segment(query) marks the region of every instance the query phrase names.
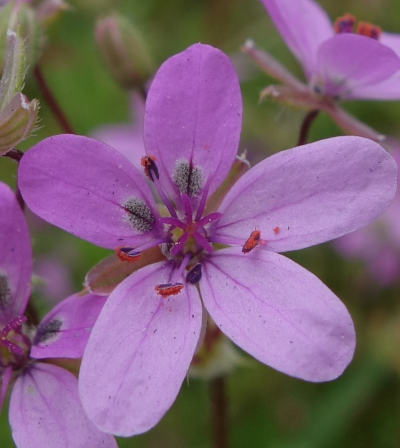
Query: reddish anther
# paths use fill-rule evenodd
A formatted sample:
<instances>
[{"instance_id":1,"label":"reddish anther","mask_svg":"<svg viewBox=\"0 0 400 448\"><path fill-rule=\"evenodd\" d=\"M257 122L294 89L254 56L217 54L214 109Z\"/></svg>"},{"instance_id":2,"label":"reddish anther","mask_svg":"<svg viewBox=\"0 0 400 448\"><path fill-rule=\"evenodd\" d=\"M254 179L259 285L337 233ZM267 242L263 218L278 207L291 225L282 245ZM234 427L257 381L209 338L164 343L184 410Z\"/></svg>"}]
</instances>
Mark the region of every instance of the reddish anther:
<instances>
[{"instance_id":1,"label":"reddish anther","mask_svg":"<svg viewBox=\"0 0 400 448\"><path fill-rule=\"evenodd\" d=\"M242 248L242 253L247 253L254 249L256 246L260 244L261 240L261 232L257 230L253 230L255 231L252 231L249 237L244 244Z\"/></svg>"},{"instance_id":2,"label":"reddish anther","mask_svg":"<svg viewBox=\"0 0 400 448\"><path fill-rule=\"evenodd\" d=\"M155 162L156 158L155 157L150 155L147 155L141 158L141 164L144 168L144 171L147 177L148 177L154 182L154 175L158 180L159 178L159 172L157 166Z\"/></svg>"},{"instance_id":3,"label":"reddish anther","mask_svg":"<svg viewBox=\"0 0 400 448\"><path fill-rule=\"evenodd\" d=\"M378 40L381 34L381 29L379 26L366 22L362 22L362 21L358 23L356 31L357 34L372 38Z\"/></svg>"},{"instance_id":4,"label":"reddish anther","mask_svg":"<svg viewBox=\"0 0 400 448\"><path fill-rule=\"evenodd\" d=\"M342 16L337 18L334 23L334 29L336 33L352 33L356 18L352 15L347 13Z\"/></svg>"},{"instance_id":5,"label":"reddish anther","mask_svg":"<svg viewBox=\"0 0 400 448\"><path fill-rule=\"evenodd\" d=\"M184 287L183 283L178 282L174 282L176 283L169 283L156 285L155 288L156 293L160 295L164 298L172 295L176 295L180 293Z\"/></svg>"},{"instance_id":6,"label":"reddish anther","mask_svg":"<svg viewBox=\"0 0 400 448\"><path fill-rule=\"evenodd\" d=\"M134 262L138 260L141 256L141 252L139 251L135 251L134 248L128 247L118 247L115 249L115 253L120 260L126 262Z\"/></svg>"}]
</instances>

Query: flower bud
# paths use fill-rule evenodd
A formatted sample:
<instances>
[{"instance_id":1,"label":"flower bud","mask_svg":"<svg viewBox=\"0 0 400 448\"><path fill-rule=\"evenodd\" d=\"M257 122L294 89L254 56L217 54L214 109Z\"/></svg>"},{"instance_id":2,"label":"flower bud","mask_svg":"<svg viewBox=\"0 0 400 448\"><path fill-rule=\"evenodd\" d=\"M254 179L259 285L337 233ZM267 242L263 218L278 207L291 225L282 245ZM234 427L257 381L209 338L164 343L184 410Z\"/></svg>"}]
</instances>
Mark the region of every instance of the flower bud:
<instances>
[{"instance_id":1,"label":"flower bud","mask_svg":"<svg viewBox=\"0 0 400 448\"><path fill-rule=\"evenodd\" d=\"M38 58L39 48L41 41L41 31L38 22L37 16L34 9L30 4L19 1L15 3L12 9L9 21L8 28L16 32L23 41L25 62L26 69L33 66Z\"/></svg>"},{"instance_id":2,"label":"flower bud","mask_svg":"<svg viewBox=\"0 0 400 448\"><path fill-rule=\"evenodd\" d=\"M95 35L96 41L105 61L116 81L124 88L128 89L142 87L152 74L152 62L142 37L129 21L118 15L114 15L105 18L98 21L96 26Z\"/></svg>"},{"instance_id":3,"label":"flower bud","mask_svg":"<svg viewBox=\"0 0 400 448\"><path fill-rule=\"evenodd\" d=\"M34 99L30 103L26 96L21 93L17 93L12 99L10 103L0 112L0 155L4 154L10 149L26 138L33 129L36 123L36 120L39 107L39 102Z\"/></svg>"}]
</instances>

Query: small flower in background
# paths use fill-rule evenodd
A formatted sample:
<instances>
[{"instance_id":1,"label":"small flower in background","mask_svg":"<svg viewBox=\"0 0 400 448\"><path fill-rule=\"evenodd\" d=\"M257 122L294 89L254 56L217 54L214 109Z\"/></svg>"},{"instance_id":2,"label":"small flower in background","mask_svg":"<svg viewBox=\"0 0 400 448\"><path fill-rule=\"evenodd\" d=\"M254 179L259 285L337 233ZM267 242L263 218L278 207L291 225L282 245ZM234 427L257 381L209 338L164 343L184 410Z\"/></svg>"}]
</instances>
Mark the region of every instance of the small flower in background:
<instances>
[{"instance_id":1,"label":"small flower in background","mask_svg":"<svg viewBox=\"0 0 400 448\"><path fill-rule=\"evenodd\" d=\"M387 286L399 282L400 272L400 196L397 194L394 201L381 217L368 226L334 241L334 246L342 255L351 259L358 259L363 260L366 264L368 272L368 278L372 278L372 280L382 286ZM391 142L390 146L392 150L391 153L399 167L400 161L400 144Z\"/></svg>"},{"instance_id":2,"label":"small flower in background","mask_svg":"<svg viewBox=\"0 0 400 448\"><path fill-rule=\"evenodd\" d=\"M69 371L50 363L52 358L66 358L75 359L81 357L88 338L90 330L105 301L104 297L89 295L81 297L74 295L61 302L45 316L36 329L28 323L24 315L30 292L30 281L32 265L31 249L28 232L24 218L14 194L5 184L0 183L0 375L1 382L0 397L0 408L2 407L8 386L15 381L12 387L9 409L9 418L13 438L18 448L32 448L76 446L92 446L117 447L115 440L109 435L101 433L86 417L79 400L77 379Z\"/></svg>"},{"instance_id":3,"label":"small flower in background","mask_svg":"<svg viewBox=\"0 0 400 448\"><path fill-rule=\"evenodd\" d=\"M306 77L307 85L300 81L291 74L267 53L257 49L252 42L248 42L243 48L267 73L283 82L284 86L270 86L265 89L262 95L308 108L324 110L346 131L378 140L382 140L382 136L358 121L336 105L337 100L362 99L376 99L395 100L400 98L400 35L382 32L379 27L365 22L357 22L356 18L348 14L338 18L333 25L324 10L314 0L261 0L263 4L286 44L302 65Z\"/></svg>"},{"instance_id":4,"label":"small flower in background","mask_svg":"<svg viewBox=\"0 0 400 448\"><path fill-rule=\"evenodd\" d=\"M329 381L340 375L352 359L355 342L354 328L347 310L335 295L313 275L289 259L276 253L300 249L333 239L364 226L379 215L391 202L396 188L396 163L380 146L369 140L357 137L338 137L278 153L247 171L228 192L223 180L230 172L239 143L242 108L239 84L230 61L221 51L198 43L164 62L151 84L146 104L144 131L146 154L142 159L142 168L148 180L121 154L103 143L82 136L60 135L43 140L26 153L19 166L19 187L28 206L42 218L92 243L115 250L116 256L134 266L151 250L159 255L129 276L112 291L93 329L83 358L80 376L80 393L86 412L101 430L124 436L142 433L156 424L175 400L197 347L203 322L209 314L221 331L243 349L260 361L290 375L310 381Z\"/></svg>"}]
</instances>

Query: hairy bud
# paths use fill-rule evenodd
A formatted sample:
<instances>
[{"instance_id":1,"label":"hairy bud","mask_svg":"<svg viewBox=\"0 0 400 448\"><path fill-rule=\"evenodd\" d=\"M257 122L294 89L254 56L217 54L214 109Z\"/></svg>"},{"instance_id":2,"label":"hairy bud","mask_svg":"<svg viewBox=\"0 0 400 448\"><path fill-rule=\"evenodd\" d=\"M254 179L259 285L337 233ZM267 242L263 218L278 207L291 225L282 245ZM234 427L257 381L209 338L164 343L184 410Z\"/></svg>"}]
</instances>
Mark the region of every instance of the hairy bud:
<instances>
[{"instance_id":1,"label":"hairy bud","mask_svg":"<svg viewBox=\"0 0 400 448\"><path fill-rule=\"evenodd\" d=\"M129 89L138 87L142 87L152 74L152 62L142 37L138 31L131 23L124 18L118 15L113 15L100 20L97 23L95 33L96 42L100 50L107 65L115 79L124 88Z\"/></svg>"}]
</instances>

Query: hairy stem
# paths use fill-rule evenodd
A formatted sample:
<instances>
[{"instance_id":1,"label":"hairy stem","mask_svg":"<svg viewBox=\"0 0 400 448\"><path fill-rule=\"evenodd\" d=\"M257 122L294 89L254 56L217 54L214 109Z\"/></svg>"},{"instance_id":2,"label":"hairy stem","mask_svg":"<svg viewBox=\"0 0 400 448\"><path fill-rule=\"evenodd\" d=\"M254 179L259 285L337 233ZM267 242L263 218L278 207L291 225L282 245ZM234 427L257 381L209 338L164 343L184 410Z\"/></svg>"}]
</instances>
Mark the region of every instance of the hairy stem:
<instances>
[{"instance_id":1,"label":"hairy stem","mask_svg":"<svg viewBox=\"0 0 400 448\"><path fill-rule=\"evenodd\" d=\"M319 114L319 110L318 109L314 109L309 112L305 116L300 129L300 132L298 140L297 145L298 146L305 144L307 142L308 136L309 131L313 122L318 115Z\"/></svg>"},{"instance_id":2,"label":"hairy stem","mask_svg":"<svg viewBox=\"0 0 400 448\"><path fill-rule=\"evenodd\" d=\"M228 448L228 436L227 413L227 400L225 386L225 378L221 376L210 381L211 416L213 430L214 448Z\"/></svg>"},{"instance_id":3,"label":"hairy stem","mask_svg":"<svg viewBox=\"0 0 400 448\"><path fill-rule=\"evenodd\" d=\"M34 71L34 75L40 90L45 100L63 131L67 133L74 134L74 132L62 110L59 104L55 98L46 81L39 66L36 64Z\"/></svg>"}]
</instances>

